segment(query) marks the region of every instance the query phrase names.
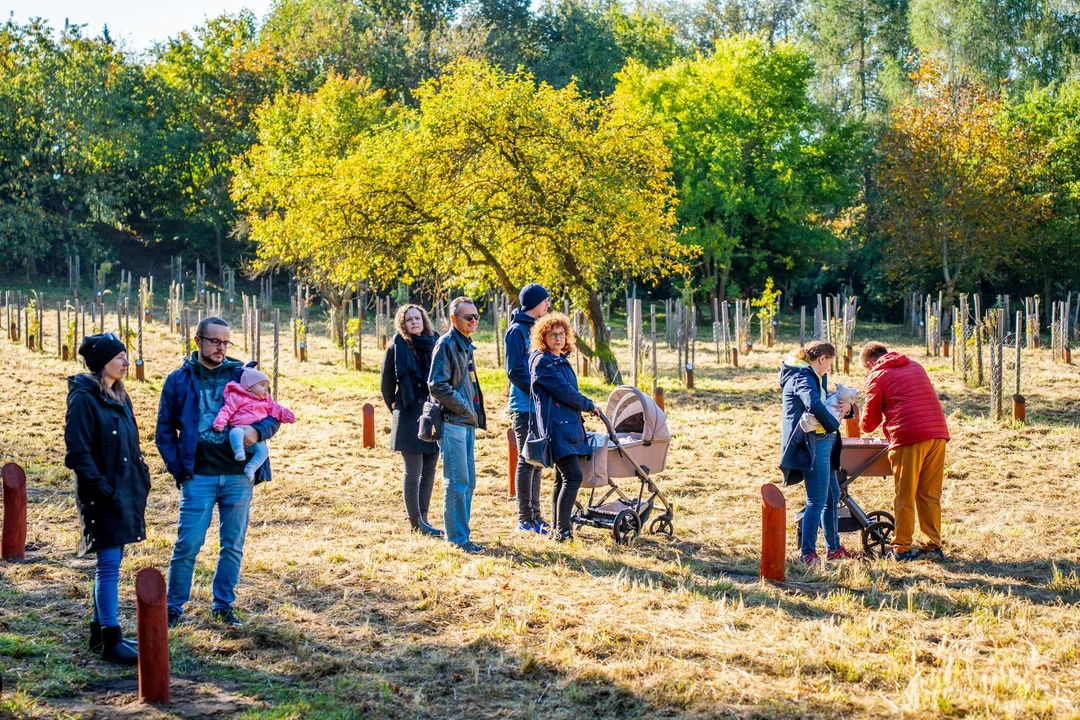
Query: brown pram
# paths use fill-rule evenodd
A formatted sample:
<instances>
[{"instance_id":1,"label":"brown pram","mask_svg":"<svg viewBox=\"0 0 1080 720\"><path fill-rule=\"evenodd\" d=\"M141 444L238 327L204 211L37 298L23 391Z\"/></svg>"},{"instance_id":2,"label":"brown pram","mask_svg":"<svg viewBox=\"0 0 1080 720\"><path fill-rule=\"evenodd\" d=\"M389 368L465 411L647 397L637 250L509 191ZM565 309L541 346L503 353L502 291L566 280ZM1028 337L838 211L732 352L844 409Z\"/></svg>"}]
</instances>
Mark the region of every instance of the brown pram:
<instances>
[{"instance_id":1,"label":"brown pram","mask_svg":"<svg viewBox=\"0 0 1080 720\"><path fill-rule=\"evenodd\" d=\"M618 386L609 397L605 413L600 415L607 433L588 433L593 452L588 460L582 460L583 480L581 488L589 491L587 503L577 502L571 521L573 525L610 529L617 544L631 543L648 523L649 533L673 534L673 509L651 477L652 473L663 471L671 437L667 427L665 414L648 395L631 386ZM640 481L636 498L624 492L614 478L635 478ZM650 521L651 514L658 504L664 512ZM597 489L607 490L597 499Z\"/></svg>"},{"instance_id":2,"label":"brown pram","mask_svg":"<svg viewBox=\"0 0 1080 720\"><path fill-rule=\"evenodd\" d=\"M895 520L892 514L884 510L864 511L849 493L849 487L854 480L864 476L892 477L892 469L887 455L888 441L872 438L858 438L842 437L840 469L838 473L840 496L838 511L838 531L843 532L860 532L864 551L868 557L884 557L890 550L895 527ZM796 514L796 538L801 537L803 510Z\"/></svg>"}]
</instances>

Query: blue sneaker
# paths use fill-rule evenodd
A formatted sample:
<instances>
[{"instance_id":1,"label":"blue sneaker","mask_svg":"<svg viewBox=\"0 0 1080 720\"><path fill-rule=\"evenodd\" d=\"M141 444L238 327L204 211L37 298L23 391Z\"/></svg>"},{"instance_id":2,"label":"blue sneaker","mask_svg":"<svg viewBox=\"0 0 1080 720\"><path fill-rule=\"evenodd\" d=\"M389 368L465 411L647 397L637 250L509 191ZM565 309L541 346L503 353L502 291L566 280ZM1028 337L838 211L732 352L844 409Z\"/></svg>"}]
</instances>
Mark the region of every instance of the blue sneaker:
<instances>
[{"instance_id":1,"label":"blue sneaker","mask_svg":"<svg viewBox=\"0 0 1080 720\"><path fill-rule=\"evenodd\" d=\"M521 532L537 532L536 528L533 523L527 521L521 522L516 526L516 531Z\"/></svg>"},{"instance_id":2,"label":"blue sneaker","mask_svg":"<svg viewBox=\"0 0 1080 720\"><path fill-rule=\"evenodd\" d=\"M907 562L916 560L920 558L923 552L918 548L912 548L907 551L900 553L893 552L891 555L892 559L903 562Z\"/></svg>"},{"instance_id":3,"label":"blue sneaker","mask_svg":"<svg viewBox=\"0 0 1080 720\"><path fill-rule=\"evenodd\" d=\"M533 527L533 531L540 535L548 535L550 530L550 525L541 519L532 523Z\"/></svg>"},{"instance_id":4,"label":"blue sneaker","mask_svg":"<svg viewBox=\"0 0 1080 720\"><path fill-rule=\"evenodd\" d=\"M927 550L922 550L922 555L927 557L928 559L940 562L947 560L943 552L942 548L934 548Z\"/></svg>"}]
</instances>

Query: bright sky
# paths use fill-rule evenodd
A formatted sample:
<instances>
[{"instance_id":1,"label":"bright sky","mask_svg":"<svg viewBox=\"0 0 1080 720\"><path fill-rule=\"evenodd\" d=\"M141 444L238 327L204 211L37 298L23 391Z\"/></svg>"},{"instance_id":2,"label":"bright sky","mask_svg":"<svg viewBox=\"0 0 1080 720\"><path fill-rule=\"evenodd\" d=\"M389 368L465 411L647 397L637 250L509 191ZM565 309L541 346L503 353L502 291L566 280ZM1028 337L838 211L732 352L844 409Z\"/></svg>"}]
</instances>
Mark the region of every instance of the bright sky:
<instances>
[{"instance_id":1,"label":"bright sky","mask_svg":"<svg viewBox=\"0 0 1080 720\"><path fill-rule=\"evenodd\" d=\"M117 41L123 39L131 50L142 51L151 48L153 44L224 13L235 13L242 9L249 9L261 20L271 6L271 0L34 0L9 0L1 5L2 21L7 21L9 12L13 12L15 21L21 24L33 17L44 17L54 29L62 28L66 17L74 24L86 24L88 35L98 35L107 24L111 35Z\"/></svg>"}]
</instances>

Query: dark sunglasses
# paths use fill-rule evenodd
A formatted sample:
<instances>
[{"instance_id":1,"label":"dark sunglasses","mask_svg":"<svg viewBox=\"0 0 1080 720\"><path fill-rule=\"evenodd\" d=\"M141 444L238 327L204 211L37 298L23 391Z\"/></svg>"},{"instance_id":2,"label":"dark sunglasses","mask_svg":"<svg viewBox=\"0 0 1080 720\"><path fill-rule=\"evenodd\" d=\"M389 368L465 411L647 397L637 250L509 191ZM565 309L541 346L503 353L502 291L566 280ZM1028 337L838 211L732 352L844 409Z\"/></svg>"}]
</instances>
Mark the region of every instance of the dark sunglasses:
<instances>
[{"instance_id":1,"label":"dark sunglasses","mask_svg":"<svg viewBox=\"0 0 1080 720\"><path fill-rule=\"evenodd\" d=\"M466 321L474 322L478 322L480 318L480 314L466 314L458 317Z\"/></svg>"}]
</instances>

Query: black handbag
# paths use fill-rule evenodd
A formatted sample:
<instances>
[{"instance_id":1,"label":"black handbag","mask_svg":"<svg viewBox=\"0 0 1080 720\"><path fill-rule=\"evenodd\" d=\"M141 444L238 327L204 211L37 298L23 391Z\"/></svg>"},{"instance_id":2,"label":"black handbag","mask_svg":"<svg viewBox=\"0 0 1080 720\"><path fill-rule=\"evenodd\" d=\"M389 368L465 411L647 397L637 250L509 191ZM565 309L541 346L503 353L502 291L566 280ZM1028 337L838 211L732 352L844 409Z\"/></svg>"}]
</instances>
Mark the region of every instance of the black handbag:
<instances>
[{"instance_id":1,"label":"black handbag","mask_svg":"<svg viewBox=\"0 0 1080 720\"><path fill-rule=\"evenodd\" d=\"M435 442L441 439L444 419L444 407L438 400L431 398L424 403L418 426L418 439L427 442Z\"/></svg>"},{"instance_id":2,"label":"black handbag","mask_svg":"<svg viewBox=\"0 0 1080 720\"><path fill-rule=\"evenodd\" d=\"M554 464L551 455L551 442L549 436L537 437L536 418L536 413L531 412L528 431L522 452L522 459L528 464L535 467L548 468Z\"/></svg>"}]
</instances>

